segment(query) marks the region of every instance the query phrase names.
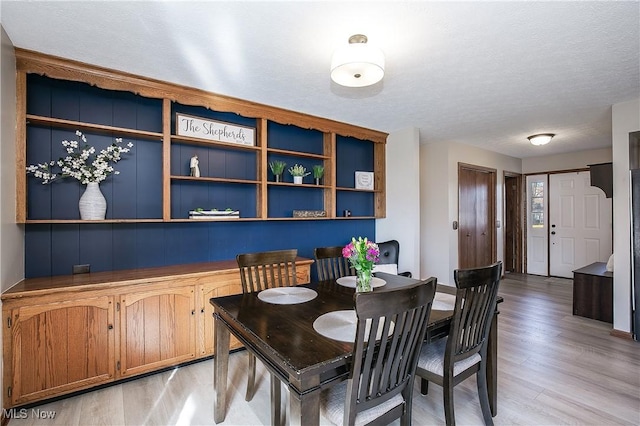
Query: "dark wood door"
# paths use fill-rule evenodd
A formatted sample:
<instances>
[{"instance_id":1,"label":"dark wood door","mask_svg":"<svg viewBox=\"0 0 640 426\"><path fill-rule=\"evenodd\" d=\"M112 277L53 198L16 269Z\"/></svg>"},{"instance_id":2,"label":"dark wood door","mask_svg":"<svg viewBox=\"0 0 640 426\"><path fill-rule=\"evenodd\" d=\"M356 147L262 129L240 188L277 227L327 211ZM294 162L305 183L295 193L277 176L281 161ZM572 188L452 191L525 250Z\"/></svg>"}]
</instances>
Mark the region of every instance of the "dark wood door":
<instances>
[{"instance_id":1,"label":"dark wood door","mask_svg":"<svg viewBox=\"0 0 640 426\"><path fill-rule=\"evenodd\" d=\"M521 175L507 175L506 172L504 178L505 207L503 230L505 236L504 241L504 261L503 263L505 272L514 272L518 273L522 272L521 226L521 182L522 178Z\"/></svg>"},{"instance_id":2,"label":"dark wood door","mask_svg":"<svg viewBox=\"0 0 640 426\"><path fill-rule=\"evenodd\" d=\"M495 170L475 166L459 164L459 255L458 268L469 268L489 265L495 261Z\"/></svg>"}]
</instances>

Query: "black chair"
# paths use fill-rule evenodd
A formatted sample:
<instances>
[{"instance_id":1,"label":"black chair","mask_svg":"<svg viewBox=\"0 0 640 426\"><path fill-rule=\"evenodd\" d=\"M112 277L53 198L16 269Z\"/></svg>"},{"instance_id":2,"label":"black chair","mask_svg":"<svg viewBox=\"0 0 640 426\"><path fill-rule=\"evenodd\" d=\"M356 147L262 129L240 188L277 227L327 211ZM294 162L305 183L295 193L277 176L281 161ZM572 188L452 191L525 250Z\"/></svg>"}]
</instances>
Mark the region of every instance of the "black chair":
<instances>
[{"instance_id":1,"label":"black chair","mask_svg":"<svg viewBox=\"0 0 640 426\"><path fill-rule=\"evenodd\" d=\"M296 268L295 262L297 254L297 249L241 254L235 256L239 267L243 293L256 292L271 288L297 285ZM254 397L255 389L256 357L249 352L249 366L247 387L245 399L249 401ZM280 382L273 374L271 378L272 398L272 405L280 408Z\"/></svg>"},{"instance_id":2,"label":"black chair","mask_svg":"<svg viewBox=\"0 0 640 426\"><path fill-rule=\"evenodd\" d=\"M399 242L396 240L384 241L386 242L377 243L380 251L380 257L378 265L391 265L393 264L398 265L399 257ZM411 272L408 271L397 274L408 277L412 276Z\"/></svg>"},{"instance_id":3,"label":"black chair","mask_svg":"<svg viewBox=\"0 0 640 426\"><path fill-rule=\"evenodd\" d=\"M387 291L377 291L355 294L355 309L357 317L357 328L349 379L323 391L321 395L321 410L325 417L336 424L352 425L357 424L387 424L400 417L402 425L411 425L412 391L417 358L424 338L436 286L436 279L432 277L408 287Z\"/></svg>"},{"instance_id":4,"label":"black chair","mask_svg":"<svg viewBox=\"0 0 640 426\"><path fill-rule=\"evenodd\" d=\"M345 276L351 276L355 275L355 271L351 266L348 259L342 256L342 246L333 246L331 247L323 247L315 248L314 254L318 277L320 281L336 279Z\"/></svg>"},{"instance_id":5,"label":"black chair","mask_svg":"<svg viewBox=\"0 0 640 426\"><path fill-rule=\"evenodd\" d=\"M477 373L477 385L481 408L485 424L493 425L488 396L486 372L488 337L493 316L495 312L497 295L503 263L499 262L489 266L469 269L459 269L454 271L454 278L457 289L454 314L447 337L423 345L415 374L422 379L421 392L424 396L428 390L428 382L433 382L443 387L445 420L447 425L455 425L453 387Z\"/></svg>"}]
</instances>

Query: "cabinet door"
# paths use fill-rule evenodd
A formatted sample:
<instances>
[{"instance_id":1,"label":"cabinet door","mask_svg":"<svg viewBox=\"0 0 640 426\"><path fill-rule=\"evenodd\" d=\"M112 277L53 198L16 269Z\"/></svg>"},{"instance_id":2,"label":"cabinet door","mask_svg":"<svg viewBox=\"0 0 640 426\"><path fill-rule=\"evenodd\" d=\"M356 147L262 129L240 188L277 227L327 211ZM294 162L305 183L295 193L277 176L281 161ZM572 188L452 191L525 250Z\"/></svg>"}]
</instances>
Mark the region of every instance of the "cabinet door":
<instances>
[{"instance_id":1,"label":"cabinet door","mask_svg":"<svg viewBox=\"0 0 640 426\"><path fill-rule=\"evenodd\" d=\"M235 273L232 277L231 273L229 276L225 275L223 279L216 278L215 282L208 283L198 286L199 291L200 317L198 325L199 331L199 350L200 356L208 356L214 354L214 328L213 307L209 301L210 298L242 293L242 286L240 280L239 274ZM230 337L230 349L235 349L243 346L232 334Z\"/></svg>"},{"instance_id":2,"label":"cabinet door","mask_svg":"<svg viewBox=\"0 0 640 426\"><path fill-rule=\"evenodd\" d=\"M113 297L104 296L57 303L34 305L12 309L12 358L13 376L11 394L11 405L16 405L90 387L102 383L114 380L115 359L113 322L114 318Z\"/></svg>"},{"instance_id":3,"label":"cabinet door","mask_svg":"<svg viewBox=\"0 0 640 426\"><path fill-rule=\"evenodd\" d=\"M125 294L120 296L120 377L127 377L194 359L195 355L195 307L194 286L167 288Z\"/></svg>"}]
</instances>

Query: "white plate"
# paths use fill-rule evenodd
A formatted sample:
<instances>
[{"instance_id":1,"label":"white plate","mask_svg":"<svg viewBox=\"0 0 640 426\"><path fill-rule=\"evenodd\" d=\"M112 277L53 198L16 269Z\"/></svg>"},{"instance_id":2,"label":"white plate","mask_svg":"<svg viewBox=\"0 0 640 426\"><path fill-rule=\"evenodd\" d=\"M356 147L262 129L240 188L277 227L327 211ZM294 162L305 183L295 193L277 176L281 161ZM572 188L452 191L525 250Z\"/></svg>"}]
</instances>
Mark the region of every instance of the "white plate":
<instances>
[{"instance_id":1,"label":"white plate","mask_svg":"<svg viewBox=\"0 0 640 426\"><path fill-rule=\"evenodd\" d=\"M275 304L294 304L303 303L314 299L317 295L317 291L303 287L281 287L279 288L273 288L264 290L258 293L258 298L265 302Z\"/></svg>"},{"instance_id":2,"label":"white plate","mask_svg":"<svg viewBox=\"0 0 640 426\"><path fill-rule=\"evenodd\" d=\"M356 276L346 276L337 279L336 282L340 285L347 287L354 288L356 287ZM371 283L371 287L374 288L384 286L386 283L386 281L380 278L376 277L372 277Z\"/></svg>"},{"instance_id":3,"label":"white plate","mask_svg":"<svg viewBox=\"0 0 640 426\"><path fill-rule=\"evenodd\" d=\"M453 310L455 306L456 296L446 293L436 292L432 306L432 309L437 310Z\"/></svg>"},{"instance_id":4,"label":"white plate","mask_svg":"<svg viewBox=\"0 0 640 426\"><path fill-rule=\"evenodd\" d=\"M331 339L351 343L355 342L356 329L357 323L357 318L355 310L340 310L326 313L317 318L313 324L314 330L320 334ZM378 330L377 340L380 339L383 328L381 326ZM370 321L367 319L367 327L364 333L369 333ZM390 327L389 334L393 332L395 324L391 323Z\"/></svg>"}]
</instances>

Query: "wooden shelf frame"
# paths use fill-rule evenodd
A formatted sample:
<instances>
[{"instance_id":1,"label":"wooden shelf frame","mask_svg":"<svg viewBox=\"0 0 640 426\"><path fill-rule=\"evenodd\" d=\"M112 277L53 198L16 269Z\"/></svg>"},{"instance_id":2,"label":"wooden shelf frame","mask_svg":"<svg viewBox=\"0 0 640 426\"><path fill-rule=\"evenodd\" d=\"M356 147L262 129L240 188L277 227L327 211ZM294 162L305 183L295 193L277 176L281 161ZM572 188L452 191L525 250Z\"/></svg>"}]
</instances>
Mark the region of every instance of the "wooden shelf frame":
<instances>
[{"instance_id":1,"label":"wooden shelf frame","mask_svg":"<svg viewBox=\"0 0 640 426\"><path fill-rule=\"evenodd\" d=\"M387 133L274 107L207 92L201 90L165 82L23 49L16 48L17 75L16 79L17 101L16 164L16 182L17 188L16 223L125 223L148 222L194 222L194 220L171 217L171 181L191 181L209 183L256 184L256 217L238 219L251 221L260 220L305 220L381 218L386 217L385 158ZM102 221L64 220L31 220L27 218L26 131L28 123L33 124L122 135L160 141L162 145L162 217L157 219L110 219ZM26 114L27 77L30 73L44 75L51 78L86 83L103 89L132 92L143 97L162 100L162 133ZM256 145L252 146L204 140L171 134L172 108L173 102L188 106L202 107L221 112L230 112L256 120ZM176 176L171 174L171 144L186 144L256 152L256 180L232 179L209 177ZM374 145L374 191L358 190L351 188L336 187L336 145L337 135L355 138ZM328 215L324 218L309 218L269 217L268 206L268 190L278 186L321 189L323 193L323 205ZM307 184L277 183L269 180L268 157L275 154L322 161L325 168L322 185ZM323 132L323 154L269 148L267 130L270 122ZM343 218L336 214L336 194L340 191L370 192L374 193L374 211L372 216Z\"/></svg>"}]
</instances>

